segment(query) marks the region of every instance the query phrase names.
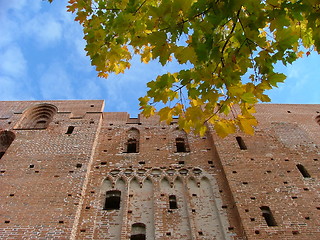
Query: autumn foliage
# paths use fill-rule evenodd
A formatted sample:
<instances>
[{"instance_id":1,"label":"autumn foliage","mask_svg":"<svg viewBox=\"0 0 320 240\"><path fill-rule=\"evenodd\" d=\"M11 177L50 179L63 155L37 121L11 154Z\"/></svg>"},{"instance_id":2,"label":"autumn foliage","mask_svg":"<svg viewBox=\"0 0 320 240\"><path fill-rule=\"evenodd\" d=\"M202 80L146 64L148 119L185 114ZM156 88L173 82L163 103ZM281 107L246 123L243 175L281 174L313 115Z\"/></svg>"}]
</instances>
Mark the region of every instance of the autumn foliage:
<instances>
[{"instance_id":1,"label":"autumn foliage","mask_svg":"<svg viewBox=\"0 0 320 240\"><path fill-rule=\"evenodd\" d=\"M181 64L187 64L184 70L164 74L149 82L147 95L140 98L141 111L147 117L156 113L160 115L161 120L170 122L173 116L179 116L179 126L188 132L192 130L201 135L205 133L207 122L212 124L218 134L223 137L234 132L239 128L246 133L253 134L253 128L257 123L253 115L255 111L254 103L271 101L264 92L275 87L286 78L284 74L275 72L274 67L276 63L281 62L286 65L305 55L309 55L311 51L320 51L320 0L294 0L290 1L280 0L172 0L69 0L68 11L76 14L76 19L82 26L87 44L85 49L100 77L107 77L109 73L122 73L130 67L130 61L134 54L140 54L142 62L147 63L152 60L158 60L164 67L169 61L174 60ZM154 104L159 102L167 105L163 108L157 111Z\"/></svg>"}]
</instances>

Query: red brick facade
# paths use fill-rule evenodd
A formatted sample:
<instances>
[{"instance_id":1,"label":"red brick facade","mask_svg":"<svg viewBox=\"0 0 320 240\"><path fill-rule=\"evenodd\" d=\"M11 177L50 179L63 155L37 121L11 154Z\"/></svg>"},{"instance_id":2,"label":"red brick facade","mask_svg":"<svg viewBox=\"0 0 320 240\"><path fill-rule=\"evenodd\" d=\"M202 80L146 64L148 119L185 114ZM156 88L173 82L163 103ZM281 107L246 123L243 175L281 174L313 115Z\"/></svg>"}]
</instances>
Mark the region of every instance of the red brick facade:
<instances>
[{"instance_id":1,"label":"red brick facade","mask_svg":"<svg viewBox=\"0 0 320 240\"><path fill-rule=\"evenodd\" d=\"M159 122L157 118L130 118L127 113L103 113L103 101L91 100L90 101L0 102L0 239L131 239L135 240L176 239L320 239L319 163L320 129L320 105L258 105L256 117L259 121L255 136L248 136L241 133L219 139L210 128L205 137L201 138L178 130L174 120L169 126Z\"/></svg>"}]
</instances>

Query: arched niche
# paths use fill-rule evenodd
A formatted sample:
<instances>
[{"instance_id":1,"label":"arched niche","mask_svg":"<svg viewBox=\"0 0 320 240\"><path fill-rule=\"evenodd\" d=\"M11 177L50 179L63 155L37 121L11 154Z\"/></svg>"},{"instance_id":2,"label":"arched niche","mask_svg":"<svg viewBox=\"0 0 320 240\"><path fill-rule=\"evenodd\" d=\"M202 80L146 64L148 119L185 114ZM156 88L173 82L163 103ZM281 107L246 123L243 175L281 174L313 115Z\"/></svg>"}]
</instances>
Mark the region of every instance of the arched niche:
<instances>
[{"instance_id":1,"label":"arched niche","mask_svg":"<svg viewBox=\"0 0 320 240\"><path fill-rule=\"evenodd\" d=\"M46 129L50 123L53 119L54 115L56 114L58 110L57 107L51 104L44 103L42 104L38 104L31 107L26 110L23 114L21 119L15 127L15 129L21 129L19 130L28 129Z\"/></svg>"},{"instance_id":2,"label":"arched niche","mask_svg":"<svg viewBox=\"0 0 320 240\"><path fill-rule=\"evenodd\" d=\"M135 128L132 128L128 130L126 134L126 142L124 148L125 149L124 152L127 153L138 153L139 151L139 146L140 134L139 130Z\"/></svg>"},{"instance_id":3,"label":"arched niche","mask_svg":"<svg viewBox=\"0 0 320 240\"><path fill-rule=\"evenodd\" d=\"M190 152L190 146L189 148L188 138L186 132L182 130L179 130L179 128L176 128L172 133L173 143L174 141L174 147L173 145L174 152L180 153L185 152Z\"/></svg>"}]
</instances>

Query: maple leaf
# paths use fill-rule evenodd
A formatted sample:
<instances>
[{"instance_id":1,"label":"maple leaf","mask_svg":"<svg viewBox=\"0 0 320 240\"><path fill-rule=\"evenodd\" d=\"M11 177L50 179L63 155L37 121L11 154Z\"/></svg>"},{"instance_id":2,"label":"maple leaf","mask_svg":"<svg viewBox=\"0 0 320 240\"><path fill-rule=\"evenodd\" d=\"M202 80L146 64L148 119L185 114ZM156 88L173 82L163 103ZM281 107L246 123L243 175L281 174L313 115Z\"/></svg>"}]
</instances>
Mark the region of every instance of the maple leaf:
<instances>
[{"instance_id":1,"label":"maple leaf","mask_svg":"<svg viewBox=\"0 0 320 240\"><path fill-rule=\"evenodd\" d=\"M157 112L153 104L160 103L166 105L158 112L160 119L170 123L173 114L180 115L179 126L187 132L192 129L201 136L206 130L205 123L213 124L218 135L223 137L236 131L237 127L249 134L253 134L256 121L252 114L254 110L253 105L259 101L271 101L265 91L274 88L286 78L284 74L275 72L274 66L279 63L286 65L305 55L300 49L308 49L306 56L310 55L312 51L320 52L319 7L319 0L297 1L288 1L270 0L262 1L252 0L240 1L150 0L120 1L116 0L100 1L70 0L67 11L76 13L75 20L82 25L87 45L85 49L100 77L107 77L109 73L122 73L130 67L131 53L140 54L142 63L147 63L151 60L157 60L164 66L170 61L176 60L185 69L172 73L166 73L149 82L146 97L140 98L141 112L149 117ZM229 115L235 105L241 110L240 116L230 119ZM221 116L217 117L218 112Z\"/></svg>"}]
</instances>

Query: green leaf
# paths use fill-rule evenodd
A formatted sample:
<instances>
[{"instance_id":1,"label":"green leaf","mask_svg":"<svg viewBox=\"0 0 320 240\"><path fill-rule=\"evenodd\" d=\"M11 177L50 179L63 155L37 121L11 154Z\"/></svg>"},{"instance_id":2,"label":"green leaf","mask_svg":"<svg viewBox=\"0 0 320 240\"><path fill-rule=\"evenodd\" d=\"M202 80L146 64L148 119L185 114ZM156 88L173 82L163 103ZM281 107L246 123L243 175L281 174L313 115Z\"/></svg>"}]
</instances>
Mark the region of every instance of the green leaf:
<instances>
[{"instance_id":1,"label":"green leaf","mask_svg":"<svg viewBox=\"0 0 320 240\"><path fill-rule=\"evenodd\" d=\"M276 73L274 74L270 76L269 75L268 81L272 86L277 87L277 85L280 81L280 84L282 81L283 83L286 78L286 76L284 74L280 73Z\"/></svg>"},{"instance_id":2,"label":"green leaf","mask_svg":"<svg viewBox=\"0 0 320 240\"><path fill-rule=\"evenodd\" d=\"M158 103L165 106L159 110L160 119L170 123L173 115L180 115L179 126L188 132L192 129L198 134L204 134L206 122L213 124L218 135L223 137L235 131L235 124L246 133L253 134L256 121L252 115L255 105L258 101L269 102L271 98L264 92L273 88L286 79L284 73L274 73L274 65L281 63L285 65L296 61L297 57L302 57L303 48L307 48L307 56L313 48L320 53L319 0L288 1L272 0L259 1L255 0L237 1L179 0L107 0L69 0L68 11L73 12L76 20L82 25L85 39L87 43L85 49L100 77L106 77L111 73L122 73L129 68L133 54L139 54L142 62L147 63L154 59L164 66L173 59L181 70L177 73L169 72L159 76L147 84L148 90L146 96L139 99L142 113L146 116L151 116L156 111L154 105ZM235 115L234 107L241 110L241 116L230 116L230 111Z\"/></svg>"},{"instance_id":3,"label":"green leaf","mask_svg":"<svg viewBox=\"0 0 320 240\"><path fill-rule=\"evenodd\" d=\"M241 97L241 99L245 102L250 103L248 104L253 104L257 102L256 96L251 92L248 92L244 93Z\"/></svg>"}]
</instances>

